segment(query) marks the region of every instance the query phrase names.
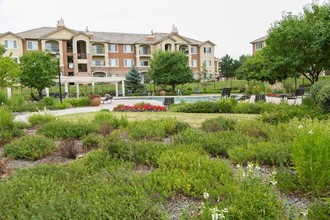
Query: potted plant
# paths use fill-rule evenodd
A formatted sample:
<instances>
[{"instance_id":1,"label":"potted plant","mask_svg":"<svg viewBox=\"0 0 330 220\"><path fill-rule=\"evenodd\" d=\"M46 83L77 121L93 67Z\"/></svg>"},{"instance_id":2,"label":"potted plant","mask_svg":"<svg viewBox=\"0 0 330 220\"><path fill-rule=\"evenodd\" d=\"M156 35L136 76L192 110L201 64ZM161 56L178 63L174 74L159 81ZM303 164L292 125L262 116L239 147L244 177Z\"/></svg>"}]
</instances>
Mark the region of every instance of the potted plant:
<instances>
[{"instance_id":1,"label":"potted plant","mask_svg":"<svg viewBox=\"0 0 330 220\"><path fill-rule=\"evenodd\" d=\"M90 95L89 96L89 106L99 106L101 103L101 96L97 94L92 94Z\"/></svg>"}]
</instances>

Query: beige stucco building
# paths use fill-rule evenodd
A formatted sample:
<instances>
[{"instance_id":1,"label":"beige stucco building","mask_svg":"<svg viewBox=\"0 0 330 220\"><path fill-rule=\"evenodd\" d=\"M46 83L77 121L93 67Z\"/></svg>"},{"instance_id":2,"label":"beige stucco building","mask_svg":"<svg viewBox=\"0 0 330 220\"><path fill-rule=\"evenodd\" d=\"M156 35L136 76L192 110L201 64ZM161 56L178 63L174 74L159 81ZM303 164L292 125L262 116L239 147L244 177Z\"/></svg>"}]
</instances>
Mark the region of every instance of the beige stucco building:
<instances>
[{"instance_id":1,"label":"beige stucco building","mask_svg":"<svg viewBox=\"0 0 330 220\"><path fill-rule=\"evenodd\" d=\"M59 52L61 56L60 61L61 72L63 76L87 77L113 77L124 76L134 64L138 70L143 73L148 71L152 54L157 50L180 51L188 56L189 60L189 64L195 76L201 69L204 62L208 70L213 74L217 72L218 67L214 56L215 44L210 41L201 41L181 36L174 25L170 33L161 33L139 34L124 33L102 32L90 32L87 27L85 31L79 31L71 29L65 26L63 19L57 22L57 27L42 27L17 33L7 32L0 35L0 43L4 45L6 49L5 57L9 55L18 62L20 57L25 53L35 50L48 51L55 57L55 53Z\"/></svg>"}]
</instances>

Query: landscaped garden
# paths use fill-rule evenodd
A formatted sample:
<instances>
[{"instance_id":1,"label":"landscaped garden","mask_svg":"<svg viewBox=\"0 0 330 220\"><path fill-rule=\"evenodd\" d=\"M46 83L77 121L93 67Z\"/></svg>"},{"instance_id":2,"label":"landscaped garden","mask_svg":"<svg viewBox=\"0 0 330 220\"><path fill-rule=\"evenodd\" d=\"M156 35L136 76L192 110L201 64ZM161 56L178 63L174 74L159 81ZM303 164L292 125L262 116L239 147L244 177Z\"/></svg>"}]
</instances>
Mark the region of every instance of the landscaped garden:
<instances>
[{"instance_id":1,"label":"landscaped garden","mask_svg":"<svg viewBox=\"0 0 330 220\"><path fill-rule=\"evenodd\" d=\"M107 111L63 116L58 118L45 112L31 116L28 123L14 122L12 112L5 107L0 109L0 144L1 148L0 165L0 219L186 219L328 219L330 215L329 187L330 183L330 123L327 110L318 105L316 97L306 98L300 106L281 104L238 102L234 99L223 99L213 102L182 103L170 106L167 112L157 111L144 103L126 111L111 112Z\"/></svg>"}]
</instances>

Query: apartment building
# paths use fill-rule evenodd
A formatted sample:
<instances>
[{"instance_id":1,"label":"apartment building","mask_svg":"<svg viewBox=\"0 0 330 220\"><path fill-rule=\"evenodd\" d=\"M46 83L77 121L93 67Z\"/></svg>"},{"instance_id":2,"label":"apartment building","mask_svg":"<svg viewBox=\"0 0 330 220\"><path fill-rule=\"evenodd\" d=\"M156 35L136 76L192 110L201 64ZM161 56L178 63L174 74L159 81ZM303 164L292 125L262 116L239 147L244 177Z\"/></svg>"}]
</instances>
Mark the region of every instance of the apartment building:
<instances>
[{"instance_id":1,"label":"apartment building","mask_svg":"<svg viewBox=\"0 0 330 220\"><path fill-rule=\"evenodd\" d=\"M252 43L252 54L255 55L256 51L257 51L263 48L266 44L266 40L268 36L267 35L250 42L251 45Z\"/></svg>"},{"instance_id":2,"label":"apartment building","mask_svg":"<svg viewBox=\"0 0 330 220\"><path fill-rule=\"evenodd\" d=\"M90 32L87 27L85 31L79 31L71 29L65 26L63 18L57 22L57 27L42 27L17 33L7 32L0 35L0 42L6 49L5 56L10 54L15 61L19 63L19 57L30 51L37 50L50 52L54 57L57 52L61 54L60 62L61 72L63 76L87 77L123 77L129 70L133 64L143 74L148 71L152 54L157 50L174 51L180 51L188 56L190 66L195 75L200 71L204 62L209 72L216 73L218 68L214 55L215 44L210 41L201 41L182 36L173 24L171 33L159 33L141 34L102 32Z\"/></svg>"}]
</instances>

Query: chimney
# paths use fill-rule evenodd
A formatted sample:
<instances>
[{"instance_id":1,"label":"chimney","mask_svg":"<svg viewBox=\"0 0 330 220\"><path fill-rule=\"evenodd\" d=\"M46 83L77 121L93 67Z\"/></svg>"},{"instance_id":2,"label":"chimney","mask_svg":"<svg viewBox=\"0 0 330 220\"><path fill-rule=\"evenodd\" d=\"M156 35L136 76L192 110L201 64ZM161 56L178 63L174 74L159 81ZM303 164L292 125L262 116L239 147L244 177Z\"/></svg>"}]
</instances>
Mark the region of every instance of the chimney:
<instances>
[{"instance_id":1,"label":"chimney","mask_svg":"<svg viewBox=\"0 0 330 220\"><path fill-rule=\"evenodd\" d=\"M147 36L147 42L154 42L155 38L153 31L152 29L151 31L151 35Z\"/></svg>"},{"instance_id":2,"label":"chimney","mask_svg":"<svg viewBox=\"0 0 330 220\"><path fill-rule=\"evenodd\" d=\"M178 34L178 32L177 28L173 23L172 28L171 34L172 33Z\"/></svg>"},{"instance_id":3,"label":"chimney","mask_svg":"<svg viewBox=\"0 0 330 220\"><path fill-rule=\"evenodd\" d=\"M60 28L65 27L64 21L62 17L61 19L57 21L57 28Z\"/></svg>"}]
</instances>

